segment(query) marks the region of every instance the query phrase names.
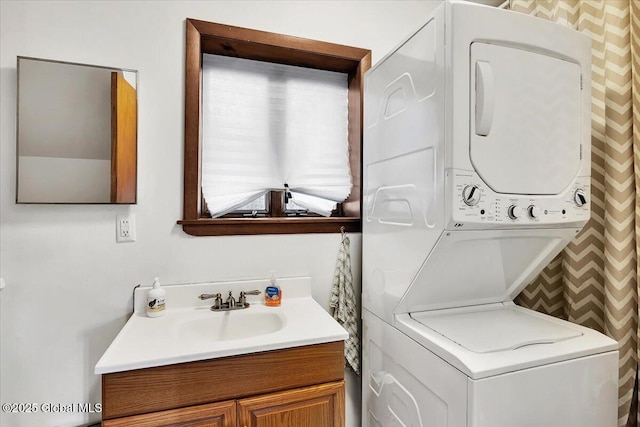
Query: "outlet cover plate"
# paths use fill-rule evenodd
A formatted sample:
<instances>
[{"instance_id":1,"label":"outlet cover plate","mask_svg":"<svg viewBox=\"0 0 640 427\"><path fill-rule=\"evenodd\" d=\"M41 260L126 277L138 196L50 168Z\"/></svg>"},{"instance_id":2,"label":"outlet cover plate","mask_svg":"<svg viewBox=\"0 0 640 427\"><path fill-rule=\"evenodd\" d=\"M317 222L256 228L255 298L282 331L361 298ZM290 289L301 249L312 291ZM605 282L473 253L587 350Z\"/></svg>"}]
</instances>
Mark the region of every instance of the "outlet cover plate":
<instances>
[{"instance_id":1,"label":"outlet cover plate","mask_svg":"<svg viewBox=\"0 0 640 427\"><path fill-rule=\"evenodd\" d=\"M136 223L134 214L127 214L123 215L116 215L116 242L132 242L136 241Z\"/></svg>"}]
</instances>

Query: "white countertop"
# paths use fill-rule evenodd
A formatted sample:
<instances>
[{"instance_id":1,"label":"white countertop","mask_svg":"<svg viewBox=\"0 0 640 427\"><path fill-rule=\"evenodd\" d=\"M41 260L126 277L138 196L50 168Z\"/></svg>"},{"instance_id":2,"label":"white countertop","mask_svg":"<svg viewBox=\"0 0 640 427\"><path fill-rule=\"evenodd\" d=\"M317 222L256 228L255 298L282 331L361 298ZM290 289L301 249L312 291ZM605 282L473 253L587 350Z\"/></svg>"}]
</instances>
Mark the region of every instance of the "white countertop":
<instances>
[{"instance_id":1,"label":"white countertop","mask_svg":"<svg viewBox=\"0 0 640 427\"><path fill-rule=\"evenodd\" d=\"M266 280L162 286L166 291L166 312L164 316L156 318L147 317L144 310L148 288L137 288L135 294L135 306L133 314L95 366L95 374L102 374L195 361L344 340L348 338L348 334L311 296L310 278L278 278L283 295L282 304L278 307L264 306L264 294L246 297L251 307L243 310L216 312L209 310L213 300L200 301L197 297L203 293L222 293L224 301L229 290L233 290L233 295L237 298L240 290L249 291L257 288L263 291L270 281ZM282 328L276 331L246 338L228 339L199 338L197 333L189 333L190 322L226 322L230 331L237 331L240 337L250 331L242 330L243 316L255 316L265 316L282 322Z\"/></svg>"}]
</instances>

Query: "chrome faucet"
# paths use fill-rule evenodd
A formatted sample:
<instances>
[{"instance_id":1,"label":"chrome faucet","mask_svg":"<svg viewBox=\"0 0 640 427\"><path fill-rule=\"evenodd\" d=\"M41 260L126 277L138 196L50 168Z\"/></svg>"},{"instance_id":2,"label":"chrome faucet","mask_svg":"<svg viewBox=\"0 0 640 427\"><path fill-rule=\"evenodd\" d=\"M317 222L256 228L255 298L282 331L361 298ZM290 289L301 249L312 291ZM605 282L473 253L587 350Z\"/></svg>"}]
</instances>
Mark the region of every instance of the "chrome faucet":
<instances>
[{"instance_id":1,"label":"chrome faucet","mask_svg":"<svg viewBox=\"0 0 640 427\"><path fill-rule=\"evenodd\" d=\"M226 302L227 307L231 310L236 308L236 301L232 294L232 291L229 291L228 296Z\"/></svg>"},{"instance_id":2,"label":"chrome faucet","mask_svg":"<svg viewBox=\"0 0 640 427\"><path fill-rule=\"evenodd\" d=\"M253 290L251 291L241 291L238 301L233 297L232 291L230 291L225 302L222 302L222 297L220 293L212 294L200 294L199 299L203 300L210 299L214 299L214 304L209 308L213 311L228 311L248 308L250 305L246 300L246 295L258 295L262 292L258 290Z\"/></svg>"}]
</instances>

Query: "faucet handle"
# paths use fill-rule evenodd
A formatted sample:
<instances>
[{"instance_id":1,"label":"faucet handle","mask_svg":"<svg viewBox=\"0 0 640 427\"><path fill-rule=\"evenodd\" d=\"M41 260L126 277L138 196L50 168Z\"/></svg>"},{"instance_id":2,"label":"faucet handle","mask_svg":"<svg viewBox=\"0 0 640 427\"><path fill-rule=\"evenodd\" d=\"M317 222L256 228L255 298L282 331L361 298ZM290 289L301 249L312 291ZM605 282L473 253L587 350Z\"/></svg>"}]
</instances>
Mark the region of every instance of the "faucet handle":
<instances>
[{"instance_id":1,"label":"faucet handle","mask_svg":"<svg viewBox=\"0 0 640 427\"><path fill-rule=\"evenodd\" d=\"M214 304L212 308L217 309L219 309L222 305L223 303L222 298L220 293L216 293L215 295Z\"/></svg>"},{"instance_id":2,"label":"faucet handle","mask_svg":"<svg viewBox=\"0 0 640 427\"><path fill-rule=\"evenodd\" d=\"M241 291L240 293L239 304L244 307L248 307L248 305L246 301L246 295L258 295L262 292L258 290L254 290L250 291Z\"/></svg>"},{"instance_id":3,"label":"faucet handle","mask_svg":"<svg viewBox=\"0 0 640 427\"><path fill-rule=\"evenodd\" d=\"M210 299L214 298L214 303L212 307L210 308L215 309L219 309L222 305L222 298L220 293L215 293L217 294L201 294L198 298L202 300Z\"/></svg>"}]
</instances>

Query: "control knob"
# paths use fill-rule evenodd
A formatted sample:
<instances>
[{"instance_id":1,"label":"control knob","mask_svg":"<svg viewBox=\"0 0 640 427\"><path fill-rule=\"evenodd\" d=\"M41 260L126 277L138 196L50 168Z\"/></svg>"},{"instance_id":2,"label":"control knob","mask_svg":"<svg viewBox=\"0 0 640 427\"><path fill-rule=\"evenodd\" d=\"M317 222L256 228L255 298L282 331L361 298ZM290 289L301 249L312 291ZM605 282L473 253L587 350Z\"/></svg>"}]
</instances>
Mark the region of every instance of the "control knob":
<instances>
[{"instance_id":1,"label":"control knob","mask_svg":"<svg viewBox=\"0 0 640 427\"><path fill-rule=\"evenodd\" d=\"M469 206L473 206L479 203L480 199L480 189L475 185L468 185L463 189L462 196L463 200L465 204Z\"/></svg>"},{"instance_id":2,"label":"control knob","mask_svg":"<svg viewBox=\"0 0 640 427\"><path fill-rule=\"evenodd\" d=\"M530 205L527 210L528 212L529 217L533 219L534 218L539 218L539 217L541 213L541 209L537 207L534 205Z\"/></svg>"},{"instance_id":3,"label":"control knob","mask_svg":"<svg viewBox=\"0 0 640 427\"><path fill-rule=\"evenodd\" d=\"M575 204L579 207L581 207L587 204L587 199L586 192L581 188L580 188L575 191L574 196L574 200Z\"/></svg>"},{"instance_id":4,"label":"control knob","mask_svg":"<svg viewBox=\"0 0 640 427\"><path fill-rule=\"evenodd\" d=\"M521 208L516 205L511 205L508 209L508 215L510 219L515 220L516 220L521 217L522 213Z\"/></svg>"}]
</instances>

